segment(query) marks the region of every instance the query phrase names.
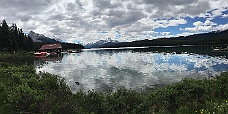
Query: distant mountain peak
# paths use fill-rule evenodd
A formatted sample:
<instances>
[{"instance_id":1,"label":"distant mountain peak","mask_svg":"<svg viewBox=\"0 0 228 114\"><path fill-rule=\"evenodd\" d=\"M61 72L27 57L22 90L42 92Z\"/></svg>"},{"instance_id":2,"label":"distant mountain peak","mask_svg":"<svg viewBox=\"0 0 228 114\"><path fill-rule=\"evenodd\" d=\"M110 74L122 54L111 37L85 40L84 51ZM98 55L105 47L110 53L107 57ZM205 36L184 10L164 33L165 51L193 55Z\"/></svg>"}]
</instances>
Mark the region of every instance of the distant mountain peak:
<instances>
[{"instance_id":1,"label":"distant mountain peak","mask_svg":"<svg viewBox=\"0 0 228 114\"><path fill-rule=\"evenodd\" d=\"M103 39L93 43L94 42L90 43L88 43L88 44L84 46L87 48L97 48L102 47L107 45L111 45L119 43L119 41L115 40L110 39L112 38L108 38L104 40Z\"/></svg>"},{"instance_id":2,"label":"distant mountain peak","mask_svg":"<svg viewBox=\"0 0 228 114\"><path fill-rule=\"evenodd\" d=\"M28 35L29 36L32 38L33 42L37 42L50 43L62 43L63 41L62 40L58 38L54 39L47 37L42 34L35 33L34 31L30 31Z\"/></svg>"},{"instance_id":3,"label":"distant mountain peak","mask_svg":"<svg viewBox=\"0 0 228 114\"><path fill-rule=\"evenodd\" d=\"M56 41L63 43L63 41L59 38L55 38Z\"/></svg>"}]
</instances>

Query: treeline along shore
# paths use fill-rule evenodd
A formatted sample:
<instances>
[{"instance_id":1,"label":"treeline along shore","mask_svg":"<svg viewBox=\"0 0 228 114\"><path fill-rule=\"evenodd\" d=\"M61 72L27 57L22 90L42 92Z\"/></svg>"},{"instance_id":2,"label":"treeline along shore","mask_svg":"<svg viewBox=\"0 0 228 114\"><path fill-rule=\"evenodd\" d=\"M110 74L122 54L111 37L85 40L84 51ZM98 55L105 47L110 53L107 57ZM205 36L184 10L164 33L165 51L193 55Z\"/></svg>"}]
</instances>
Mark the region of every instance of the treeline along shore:
<instances>
[{"instance_id":1,"label":"treeline along shore","mask_svg":"<svg viewBox=\"0 0 228 114\"><path fill-rule=\"evenodd\" d=\"M193 35L187 36L183 36L167 38L161 38L150 40L146 39L146 40L135 41L131 42L124 42L116 44L104 46L101 48L110 48L127 47L134 47L151 46L174 46L187 45L204 46L225 46L225 48L228 44L228 30L223 30L225 31L216 31L208 33L195 34Z\"/></svg>"},{"instance_id":2,"label":"treeline along shore","mask_svg":"<svg viewBox=\"0 0 228 114\"><path fill-rule=\"evenodd\" d=\"M0 26L0 52L11 52L16 51L14 52L21 51L36 51L46 42L33 42L32 38L23 32L23 30L17 27L17 25L13 23L12 26L9 26L5 20L3 20ZM64 43L58 42L62 44L63 50L72 49L82 49L85 47L80 44L66 43Z\"/></svg>"},{"instance_id":3,"label":"treeline along shore","mask_svg":"<svg viewBox=\"0 0 228 114\"><path fill-rule=\"evenodd\" d=\"M205 33L197 34L186 36L173 37L169 38L160 38L151 40L145 39L147 40L142 40L130 42L123 42L112 44L101 46L101 48L110 48L129 47L133 47L154 46L175 46L186 45L205 46L209 46L207 45L214 46L221 46L226 47L228 44L228 30L223 30L225 31L214 31L209 33ZM13 23L12 26L8 26L8 25L5 20L3 20L0 27L0 51L21 51L19 50L32 51L37 50L46 42L33 42L32 38L23 32L23 30L17 27L17 25ZM62 44L63 50L72 49L82 49L85 47L80 44L64 43L58 42Z\"/></svg>"},{"instance_id":4,"label":"treeline along shore","mask_svg":"<svg viewBox=\"0 0 228 114\"><path fill-rule=\"evenodd\" d=\"M8 25L5 20L3 20L0 27L0 49L1 49L0 51L15 51L22 50L31 51L33 48L33 42L31 38L32 37L30 37L23 33L23 30L19 28L18 29L16 24L12 24L12 26L8 26Z\"/></svg>"}]
</instances>

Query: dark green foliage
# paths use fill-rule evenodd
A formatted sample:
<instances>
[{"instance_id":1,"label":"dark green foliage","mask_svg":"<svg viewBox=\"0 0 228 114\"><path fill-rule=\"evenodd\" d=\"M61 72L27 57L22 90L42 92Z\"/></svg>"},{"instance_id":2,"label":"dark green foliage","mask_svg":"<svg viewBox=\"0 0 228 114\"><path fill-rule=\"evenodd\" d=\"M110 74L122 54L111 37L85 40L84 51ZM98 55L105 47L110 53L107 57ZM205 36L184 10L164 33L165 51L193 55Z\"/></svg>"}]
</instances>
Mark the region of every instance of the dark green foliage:
<instances>
[{"instance_id":1,"label":"dark green foliage","mask_svg":"<svg viewBox=\"0 0 228 114\"><path fill-rule=\"evenodd\" d=\"M63 50L74 49L85 49L83 48L85 47L80 44L66 43L61 43Z\"/></svg>"},{"instance_id":2,"label":"dark green foliage","mask_svg":"<svg viewBox=\"0 0 228 114\"><path fill-rule=\"evenodd\" d=\"M164 87L158 88L146 93L135 92L134 90L120 89L115 92L101 93L90 91L86 93L80 92L73 94L65 83L64 80L57 76L47 73L41 73L37 74L33 66L24 65L17 67L7 63L0 63L0 113L50 113L56 114L60 113L73 114L121 114L156 113L160 114L175 113L180 114L187 113L191 114L194 113L228 113L228 88L227 84L228 80L228 72L220 75L213 79L205 79L201 80L189 79L184 79L180 82L169 85Z\"/></svg>"},{"instance_id":3,"label":"dark green foliage","mask_svg":"<svg viewBox=\"0 0 228 114\"><path fill-rule=\"evenodd\" d=\"M213 32L201 34L197 34L184 37L184 36L177 37L171 38L163 38L151 40L145 40L129 42L124 42L117 44L115 44L107 46L102 46L105 47L111 47L115 48L120 47L134 47L151 46L170 46L187 45L200 45L198 46L207 45L227 45L228 39L228 30L224 30L226 31L217 32Z\"/></svg>"},{"instance_id":4,"label":"dark green foliage","mask_svg":"<svg viewBox=\"0 0 228 114\"><path fill-rule=\"evenodd\" d=\"M143 104L145 100L145 95L143 93L139 93L133 90L127 90L123 88L120 89L114 93L110 94L107 94L106 98L108 103L108 105L112 113L120 113L118 114L127 113L141 113L145 111L144 108Z\"/></svg>"},{"instance_id":5,"label":"dark green foliage","mask_svg":"<svg viewBox=\"0 0 228 114\"><path fill-rule=\"evenodd\" d=\"M24 50L29 51L33 49L33 42L31 38L23 33L22 29L17 28L16 24L11 24L13 25L9 27L5 20L3 20L0 26L0 51L13 51Z\"/></svg>"},{"instance_id":6,"label":"dark green foliage","mask_svg":"<svg viewBox=\"0 0 228 114\"><path fill-rule=\"evenodd\" d=\"M146 104L155 108L152 108L152 112L163 113L193 113L198 110L204 108L209 109L207 106L208 102L211 101L219 100L221 102L225 102L228 98L228 93L227 95L228 89L224 88L228 85L220 82L227 82L228 80L228 73L223 73L215 79L210 80L208 79L200 80L188 79L184 79L183 81L168 86L152 92L151 91L147 101L150 103ZM225 104L228 105L228 103Z\"/></svg>"},{"instance_id":7,"label":"dark green foliage","mask_svg":"<svg viewBox=\"0 0 228 114\"><path fill-rule=\"evenodd\" d=\"M72 94L70 90L63 80L64 79L61 79L57 76L46 73L44 73L36 74L34 69L33 66L29 66L25 65L19 67L11 66L10 65L5 63L1 63L0 66L1 66L0 71L0 86L1 94L0 103L2 103L0 106L0 112L6 112L10 109L12 113L46 113L50 112L57 113L63 111L62 109L67 110L68 106L63 104L62 105L63 101L68 101L68 100ZM66 111L69 112L70 110Z\"/></svg>"},{"instance_id":8,"label":"dark green foliage","mask_svg":"<svg viewBox=\"0 0 228 114\"><path fill-rule=\"evenodd\" d=\"M25 65L23 64L32 65L34 64L34 58L35 60L34 56L34 52L20 51L19 51L15 53L13 52L0 52L0 62L6 62L12 64L16 66Z\"/></svg>"}]
</instances>

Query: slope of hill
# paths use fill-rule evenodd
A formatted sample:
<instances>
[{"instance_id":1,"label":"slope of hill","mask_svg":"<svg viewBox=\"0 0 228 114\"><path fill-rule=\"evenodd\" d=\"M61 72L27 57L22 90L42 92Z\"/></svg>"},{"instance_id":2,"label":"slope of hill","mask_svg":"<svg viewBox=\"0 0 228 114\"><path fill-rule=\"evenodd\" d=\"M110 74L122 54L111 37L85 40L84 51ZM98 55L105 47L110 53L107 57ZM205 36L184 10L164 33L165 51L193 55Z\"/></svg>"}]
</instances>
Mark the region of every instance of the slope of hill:
<instances>
[{"instance_id":1,"label":"slope of hill","mask_svg":"<svg viewBox=\"0 0 228 114\"><path fill-rule=\"evenodd\" d=\"M60 39L52 39L43 35L44 34L39 34L32 31L30 31L28 35L29 36L32 38L33 42L37 42L50 43L61 43L64 42Z\"/></svg>"},{"instance_id":2,"label":"slope of hill","mask_svg":"<svg viewBox=\"0 0 228 114\"><path fill-rule=\"evenodd\" d=\"M162 38L151 40L144 40L129 42L124 42L112 45L106 46L102 46L100 47L106 48L110 48L127 47L134 47L151 46L167 46L184 45L227 45L228 43L228 30L223 30L225 31L215 31L208 33L198 34L187 36L183 36L171 38Z\"/></svg>"},{"instance_id":3,"label":"slope of hill","mask_svg":"<svg viewBox=\"0 0 228 114\"><path fill-rule=\"evenodd\" d=\"M44 34L39 34L32 31L31 32L30 30L29 35L32 39L34 43L33 42L34 46L34 50L38 50L42 45L46 44L61 43L63 50L74 49L82 49L85 47L80 44L67 43L62 41L62 40L58 38L54 39L52 39L43 35Z\"/></svg>"}]
</instances>

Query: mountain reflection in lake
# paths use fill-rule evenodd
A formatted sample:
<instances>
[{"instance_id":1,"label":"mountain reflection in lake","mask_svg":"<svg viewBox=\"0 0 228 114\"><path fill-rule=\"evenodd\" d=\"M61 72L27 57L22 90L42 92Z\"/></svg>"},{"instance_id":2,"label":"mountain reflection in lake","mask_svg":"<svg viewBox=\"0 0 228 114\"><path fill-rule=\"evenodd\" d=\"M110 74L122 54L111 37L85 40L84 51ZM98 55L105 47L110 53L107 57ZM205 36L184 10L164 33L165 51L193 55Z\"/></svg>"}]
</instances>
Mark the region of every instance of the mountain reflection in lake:
<instances>
[{"instance_id":1,"label":"mountain reflection in lake","mask_svg":"<svg viewBox=\"0 0 228 114\"><path fill-rule=\"evenodd\" d=\"M99 49L97 50L83 50L83 52L78 53L64 54L61 61L48 61L40 67L37 60L36 62L35 60L37 72L43 71L58 75L65 78L66 83L68 84L73 92L82 91L86 92L90 90L101 92L112 90L116 90L121 87L124 87L128 89L132 89L140 91L148 90L156 86L160 86L168 84L175 82L180 81L184 78L206 78L206 77L218 75L222 72L228 70L228 59L224 57L214 57L206 55L192 54L161 53L149 51L134 51L130 49L126 49L106 50ZM79 85L75 84L75 82L79 82Z\"/></svg>"}]
</instances>

